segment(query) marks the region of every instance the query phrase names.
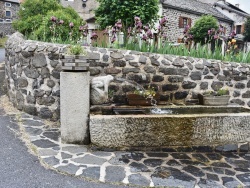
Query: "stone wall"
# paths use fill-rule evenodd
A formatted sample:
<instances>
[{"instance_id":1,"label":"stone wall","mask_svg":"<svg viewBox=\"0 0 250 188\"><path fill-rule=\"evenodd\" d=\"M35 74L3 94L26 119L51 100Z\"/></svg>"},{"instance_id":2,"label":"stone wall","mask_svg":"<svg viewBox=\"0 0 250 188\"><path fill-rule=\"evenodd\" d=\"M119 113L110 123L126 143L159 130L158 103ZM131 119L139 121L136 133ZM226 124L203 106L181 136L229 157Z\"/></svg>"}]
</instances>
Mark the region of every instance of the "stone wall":
<instances>
[{"instance_id":1,"label":"stone wall","mask_svg":"<svg viewBox=\"0 0 250 188\"><path fill-rule=\"evenodd\" d=\"M116 78L120 78L134 81L144 86L150 85L158 89L161 96L160 104L167 104L172 103L181 104L194 101L197 101L197 93L210 90L217 90L221 88L228 88L231 97L229 101L246 107L250 107L250 68L248 64L244 64L229 62L222 62L218 60L210 60L198 58L186 57L182 57L171 55L144 53L132 51L87 47L85 47L87 54L90 70L91 77L107 75L112 75ZM21 34L15 33L8 40L6 46L6 76L8 91L10 99L17 108L31 114L38 115L43 118L47 118L55 120L59 119L60 103L59 105L60 89L60 73L62 65L60 58L66 47L66 45L53 44L34 41L24 40ZM109 85L109 93L114 103L127 104L126 97L126 92L133 91L135 87L125 81L121 82L116 80Z\"/></svg>"},{"instance_id":2,"label":"stone wall","mask_svg":"<svg viewBox=\"0 0 250 188\"><path fill-rule=\"evenodd\" d=\"M15 32L12 26L12 23L0 23L0 29L1 27L0 34L2 36L4 36L13 34Z\"/></svg>"},{"instance_id":3,"label":"stone wall","mask_svg":"<svg viewBox=\"0 0 250 188\"><path fill-rule=\"evenodd\" d=\"M195 23L200 17L201 16L193 14L185 12L184 12L170 8L164 8L163 11L163 15L167 17L168 21L168 27L166 31L167 35L167 39L172 42L177 42L177 39L183 36L183 34L184 28L179 28L179 20L180 16L183 17L191 18L192 22L191 26L193 26ZM224 35L228 36L231 32L231 25L228 23L221 21L220 20L220 24L222 24L225 28L226 26L226 34Z\"/></svg>"}]
</instances>

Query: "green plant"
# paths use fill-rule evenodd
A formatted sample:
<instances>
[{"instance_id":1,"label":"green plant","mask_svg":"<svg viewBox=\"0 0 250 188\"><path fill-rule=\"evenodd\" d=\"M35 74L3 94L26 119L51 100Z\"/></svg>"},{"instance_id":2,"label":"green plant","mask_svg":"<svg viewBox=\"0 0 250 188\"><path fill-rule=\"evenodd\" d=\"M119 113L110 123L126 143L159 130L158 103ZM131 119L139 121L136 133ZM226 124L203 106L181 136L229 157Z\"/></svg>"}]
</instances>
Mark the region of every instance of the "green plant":
<instances>
[{"instance_id":1,"label":"green plant","mask_svg":"<svg viewBox=\"0 0 250 188\"><path fill-rule=\"evenodd\" d=\"M2 39L0 36L0 48L3 47L4 47L6 40L7 42L7 37L3 37Z\"/></svg>"},{"instance_id":2,"label":"green plant","mask_svg":"<svg viewBox=\"0 0 250 188\"><path fill-rule=\"evenodd\" d=\"M190 30L190 34L192 34L195 42L201 42L199 43L204 44L205 42L205 38L207 37L208 33L209 30L213 28L215 30L219 29L218 28L218 24L217 19L210 15L204 15L196 21L194 25Z\"/></svg>"},{"instance_id":3,"label":"green plant","mask_svg":"<svg viewBox=\"0 0 250 188\"><path fill-rule=\"evenodd\" d=\"M135 89L133 93L136 94L143 96L145 98L153 98L156 94L155 88L150 86L147 87L149 88L142 90L141 88L139 89Z\"/></svg>"},{"instance_id":4,"label":"green plant","mask_svg":"<svg viewBox=\"0 0 250 188\"><path fill-rule=\"evenodd\" d=\"M222 88L220 89L216 92L217 94L217 96L228 95L229 92L227 88L225 89Z\"/></svg>"},{"instance_id":5,"label":"green plant","mask_svg":"<svg viewBox=\"0 0 250 188\"><path fill-rule=\"evenodd\" d=\"M85 53L85 52L81 45L77 44L75 45L70 45L68 49L67 53L73 55L84 55Z\"/></svg>"}]
</instances>

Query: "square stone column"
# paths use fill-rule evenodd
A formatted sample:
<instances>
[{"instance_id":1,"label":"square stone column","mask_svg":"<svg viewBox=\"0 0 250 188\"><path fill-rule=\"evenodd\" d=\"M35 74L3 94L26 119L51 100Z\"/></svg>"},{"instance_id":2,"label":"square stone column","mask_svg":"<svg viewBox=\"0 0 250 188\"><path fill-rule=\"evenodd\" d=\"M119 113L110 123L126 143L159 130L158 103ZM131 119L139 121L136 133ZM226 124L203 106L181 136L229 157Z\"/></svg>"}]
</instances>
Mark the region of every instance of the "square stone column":
<instances>
[{"instance_id":1,"label":"square stone column","mask_svg":"<svg viewBox=\"0 0 250 188\"><path fill-rule=\"evenodd\" d=\"M89 126L88 124L89 120L90 98L90 72L60 72L60 105L61 113L60 111L61 121L61 136L62 142L67 143L90 144Z\"/></svg>"}]
</instances>

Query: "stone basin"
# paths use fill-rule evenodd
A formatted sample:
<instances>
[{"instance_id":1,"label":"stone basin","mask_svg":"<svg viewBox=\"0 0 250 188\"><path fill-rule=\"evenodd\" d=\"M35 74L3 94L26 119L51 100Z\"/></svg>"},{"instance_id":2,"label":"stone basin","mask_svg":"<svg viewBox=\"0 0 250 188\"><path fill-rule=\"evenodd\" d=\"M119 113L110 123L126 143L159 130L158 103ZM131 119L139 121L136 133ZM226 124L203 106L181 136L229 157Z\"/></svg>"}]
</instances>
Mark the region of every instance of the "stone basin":
<instances>
[{"instance_id":1,"label":"stone basin","mask_svg":"<svg viewBox=\"0 0 250 188\"><path fill-rule=\"evenodd\" d=\"M176 147L192 147L207 146L213 148L223 147L228 145L235 146L248 143L250 139L250 110L246 108L233 106L216 107L206 106L177 106L172 107L166 107L160 108L169 111L177 112L179 113L156 114L146 114L106 115L98 114L96 115L90 114L90 132L91 142L98 147L103 148L113 148L123 150L136 148L149 150ZM153 107L144 107L145 111L149 111ZM131 111L138 108L129 107ZM128 107L118 107L121 111L121 108L128 109Z\"/></svg>"}]
</instances>

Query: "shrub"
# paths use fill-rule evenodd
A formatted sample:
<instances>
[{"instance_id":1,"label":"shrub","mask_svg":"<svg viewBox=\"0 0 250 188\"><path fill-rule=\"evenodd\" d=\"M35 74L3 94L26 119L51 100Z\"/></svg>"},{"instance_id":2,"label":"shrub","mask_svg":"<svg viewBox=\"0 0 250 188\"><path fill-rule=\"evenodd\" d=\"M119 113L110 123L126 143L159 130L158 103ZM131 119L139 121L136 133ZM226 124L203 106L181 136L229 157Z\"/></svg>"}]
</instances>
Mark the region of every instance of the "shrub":
<instances>
[{"instance_id":1,"label":"shrub","mask_svg":"<svg viewBox=\"0 0 250 188\"><path fill-rule=\"evenodd\" d=\"M199 43L204 44L205 42L205 38L208 37L208 30L212 29L216 30L218 29L218 25L217 21L213 16L209 15L205 15L203 16L195 22L194 26L190 29L190 32L193 36L194 41L197 42L201 42Z\"/></svg>"},{"instance_id":2,"label":"shrub","mask_svg":"<svg viewBox=\"0 0 250 188\"><path fill-rule=\"evenodd\" d=\"M65 8L59 4L57 0L26 0L21 6L19 13L19 19L13 23L14 28L23 34L30 39L51 42L64 42L62 43L76 41L79 37L79 27L83 22L79 15L73 9L69 7ZM68 24L72 23L71 28Z\"/></svg>"}]
</instances>

